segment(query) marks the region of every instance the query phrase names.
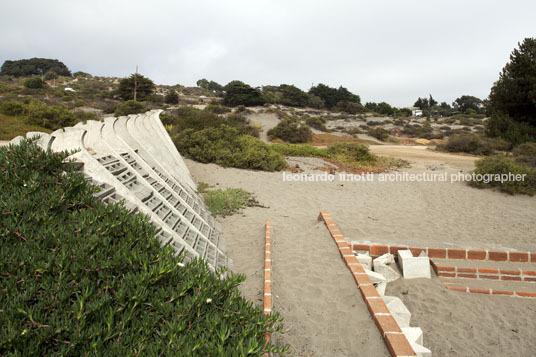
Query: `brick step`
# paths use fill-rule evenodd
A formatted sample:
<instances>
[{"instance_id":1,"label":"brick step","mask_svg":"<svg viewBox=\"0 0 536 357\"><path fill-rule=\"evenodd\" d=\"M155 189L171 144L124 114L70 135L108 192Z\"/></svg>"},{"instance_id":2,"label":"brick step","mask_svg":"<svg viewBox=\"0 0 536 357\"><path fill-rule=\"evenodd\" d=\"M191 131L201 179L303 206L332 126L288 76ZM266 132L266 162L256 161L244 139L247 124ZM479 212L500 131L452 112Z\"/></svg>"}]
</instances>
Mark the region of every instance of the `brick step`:
<instances>
[{"instance_id":1,"label":"brick step","mask_svg":"<svg viewBox=\"0 0 536 357\"><path fill-rule=\"evenodd\" d=\"M474 280L451 278L441 278L441 280L448 289L458 291L470 293L475 293L491 295L504 295L516 297L529 297L536 298L536 289L534 284L522 282L485 280Z\"/></svg>"},{"instance_id":2,"label":"brick step","mask_svg":"<svg viewBox=\"0 0 536 357\"><path fill-rule=\"evenodd\" d=\"M532 283L536 283L536 264L530 263L523 263L476 261L457 261L442 259L433 259L430 262L437 276L442 277L455 278L478 279L525 282Z\"/></svg>"}]
</instances>

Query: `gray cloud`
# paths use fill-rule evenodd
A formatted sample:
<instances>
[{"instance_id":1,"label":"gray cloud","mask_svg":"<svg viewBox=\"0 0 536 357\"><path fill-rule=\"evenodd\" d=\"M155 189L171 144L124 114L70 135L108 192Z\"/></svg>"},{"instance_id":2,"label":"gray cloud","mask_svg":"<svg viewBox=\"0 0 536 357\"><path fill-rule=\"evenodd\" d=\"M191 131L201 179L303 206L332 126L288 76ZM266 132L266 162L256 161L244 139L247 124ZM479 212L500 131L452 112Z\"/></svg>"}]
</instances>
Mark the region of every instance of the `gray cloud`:
<instances>
[{"instance_id":1,"label":"gray cloud","mask_svg":"<svg viewBox=\"0 0 536 357\"><path fill-rule=\"evenodd\" d=\"M32 57L59 58L73 70L82 70L96 75L127 76L139 65L140 71L158 83L194 85L196 80L204 77L224 84L237 78L253 85L290 83L307 90L313 83L325 83L332 86L342 85L361 96L363 101L385 101L398 106L411 105L417 97L432 94L437 100L451 102L463 93L485 98L513 48L525 37L534 37L536 33L536 3L532 1L461 1L457 0L323 1L240 0L212 1L45 1L10 0L0 3L1 22L0 61Z\"/></svg>"}]
</instances>

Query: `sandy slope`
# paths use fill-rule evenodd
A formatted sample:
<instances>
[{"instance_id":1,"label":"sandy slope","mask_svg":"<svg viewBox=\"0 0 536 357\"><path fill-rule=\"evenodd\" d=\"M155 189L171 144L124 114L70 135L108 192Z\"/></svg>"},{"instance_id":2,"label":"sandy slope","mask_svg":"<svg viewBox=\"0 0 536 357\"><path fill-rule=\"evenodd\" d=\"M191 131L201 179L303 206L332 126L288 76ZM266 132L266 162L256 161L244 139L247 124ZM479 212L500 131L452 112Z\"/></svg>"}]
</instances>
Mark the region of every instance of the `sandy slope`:
<instances>
[{"instance_id":1,"label":"sandy slope","mask_svg":"<svg viewBox=\"0 0 536 357\"><path fill-rule=\"evenodd\" d=\"M407 244L415 246L536 250L536 197L512 196L489 190L474 189L463 183L435 182L379 182L377 178L372 182L283 182L282 174L233 169L197 163L187 160L187 164L196 180L222 187L239 187L255 194L260 203L270 208L247 208L241 214L222 219L228 251L234 262L233 271L245 274L248 278L242 288L247 297L261 304L262 294L263 226L266 219L270 219L274 230L273 259L274 274L273 280L274 308L284 316L286 333L276 339L291 346L294 356L382 356L387 354L384 344L362 301L350 275L344 266L325 227L315 220L320 210L329 210L347 239L390 244ZM401 296L414 314L412 326L423 326L426 344L437 356L448 355L470 356L491 355L536 355L536 341L530 336L536 328L536 300L500 297L468 296L445 290L437 280L423 282L418 280L397 282L388 287L391 294ZM453 173L471 168L474 158L435 153L416 148L402 155L415 162L414 168L404 170L409 173ZM516 326L517 333L503 335L511 326ZM439 171L426 170L427 164ZM406 296L401 293L406 290L413 292Z\"/></svg>"}]
</instances>

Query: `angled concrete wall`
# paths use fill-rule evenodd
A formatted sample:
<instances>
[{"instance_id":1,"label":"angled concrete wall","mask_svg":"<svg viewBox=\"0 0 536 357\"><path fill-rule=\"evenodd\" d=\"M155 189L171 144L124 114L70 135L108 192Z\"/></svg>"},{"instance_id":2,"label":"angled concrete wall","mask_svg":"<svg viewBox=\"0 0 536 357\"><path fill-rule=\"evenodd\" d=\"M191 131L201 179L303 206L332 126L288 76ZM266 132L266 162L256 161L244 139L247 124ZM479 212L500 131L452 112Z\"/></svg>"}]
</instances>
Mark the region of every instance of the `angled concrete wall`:
<instances>
[{"instance_id":1,"label":"angled concrete wall","mask_svg":"<svg viewBox=\"0 0 536 357\"><path fill-rule=\"evenodd\" d=\"M27 137L42 136L37 142L41 147L55 151L70 150L79 150L70 157L83 164L83 174L102 189L96 195L106 203L123 202L129 210L147 215L158 230L158 236L162 244L172 246L178 254L184 253L187 261L196 258L204 259L213 270L228 267L230 262L226 255L221 226L211 215L195 188L196 186L181 156L173 144L159 118L160 111L152 111L142 114L116 118L106 118L104 122L90 121L56 131L49 135L42 133L28 133Z\"/></svg>"}]
</instances>

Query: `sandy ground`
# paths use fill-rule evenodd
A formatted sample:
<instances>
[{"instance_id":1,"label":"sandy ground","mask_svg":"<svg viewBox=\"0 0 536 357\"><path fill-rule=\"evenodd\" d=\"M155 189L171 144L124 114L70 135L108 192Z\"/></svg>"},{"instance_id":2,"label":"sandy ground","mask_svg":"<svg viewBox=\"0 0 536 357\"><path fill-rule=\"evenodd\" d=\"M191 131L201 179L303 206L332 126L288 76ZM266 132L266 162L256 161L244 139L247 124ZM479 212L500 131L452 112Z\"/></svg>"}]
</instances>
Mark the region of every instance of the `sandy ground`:
<instances>
[{"instance_id":1,"label":"sandy ground","mask_svg":"<svg viewBox=\"0 0 536 357\"><path fill-rule=\"evenodd\" d=\"M320 210L328 210L348 240L435 247L452 247L533 251L536 241L536 197L512 196L489 190L474 189L461 182L380 182L377 174L371 182L284 182L282 173L270 173L219 167L211 164L202 164L187 160L187 164L195 179L221 188L239 187L253 193L261 204L270 208L249 207L240 214L222 219L226 242L233 265L232 270L246 275L247 279L242 288L245 295L260 305L262 301L263 251L263 227L266 219L270 219L274 230L272 251L274 309L284 316L286 333L273 337L279 342L290 345L293 356L384 356L388 353L349 273L343 264L325 227L316 220ZM446 290L438 278L429 280L401 280L388 285L388 294L400 296L413 314L411 326L421 326L424 331L424 345L432 350L435 356L502 356L536 356L535 320L536 300L468 294ZM408 173L451 174L472 169L473 157L437 153L418 147L411 148L380 146L371 148L375 153L400 156L414 163L414 167L403 170ZM302 166L310 173L312 162Z\"/></svg>"}]
</instances>

